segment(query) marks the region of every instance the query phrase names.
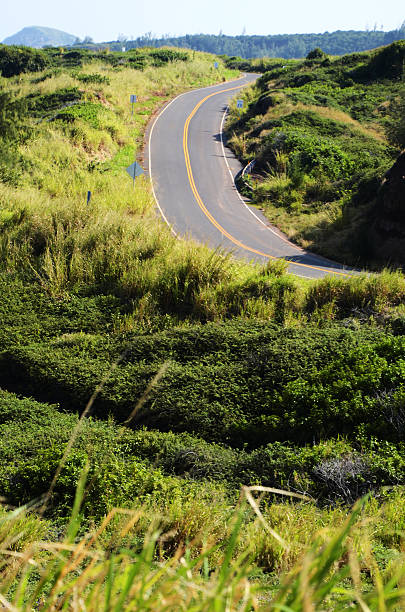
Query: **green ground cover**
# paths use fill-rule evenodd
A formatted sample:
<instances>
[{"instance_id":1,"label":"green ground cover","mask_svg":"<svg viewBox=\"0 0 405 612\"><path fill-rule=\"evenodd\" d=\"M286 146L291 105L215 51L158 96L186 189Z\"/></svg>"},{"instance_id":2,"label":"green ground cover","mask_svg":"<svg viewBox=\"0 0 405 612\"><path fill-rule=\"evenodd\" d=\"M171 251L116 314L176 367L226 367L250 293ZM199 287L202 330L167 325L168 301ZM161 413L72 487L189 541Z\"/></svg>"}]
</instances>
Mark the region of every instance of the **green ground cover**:
<instances>
[{"instance_id":1,"label":"green ground cover","mask_svg":"<svg viewBox=\"0 0 405 612\"><path fill-rule=\"evenodd\" d=\"M389 217L389 211L379 212L379 196L382 179L405 145L401 140L403 116L398 110L404 97L403 66L405 47L403 40L384 48L340 57L329 57L319 49L309 54L305 60L276 61L270 59L267 70L250 90L245 92L246 106L241 114L233 106L227 128L229 142L244 163L256 158L255 173L242 188L255 204L264 209L266 215L292 239L303 246L353 265L381 268L388 263L403 265L401 255L388 245L383 256L374 242L387 242L389 238L375 238L372 225L379 216Z\"/></svg>"}]
</instances>

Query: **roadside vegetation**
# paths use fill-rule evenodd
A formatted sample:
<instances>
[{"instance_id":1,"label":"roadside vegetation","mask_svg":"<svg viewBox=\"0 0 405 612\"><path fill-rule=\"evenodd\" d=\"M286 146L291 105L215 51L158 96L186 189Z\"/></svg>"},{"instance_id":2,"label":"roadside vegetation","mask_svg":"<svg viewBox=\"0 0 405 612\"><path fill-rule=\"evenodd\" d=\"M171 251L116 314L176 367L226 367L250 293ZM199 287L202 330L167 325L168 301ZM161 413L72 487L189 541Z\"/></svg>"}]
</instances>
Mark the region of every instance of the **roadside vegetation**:
<instances>
[{"instance_id":1,"label":"roadside vegetation","mask_svg":"<svg viewBox=\"0 0 405 612\"><path fill-rule=\"evenodd\" d=\"M283 609L365 609L402 609L405 452L404 425L405 325L405 278L399 271L310 281L288 275L285 262L272 260L265 266L251 266L188 241L176 241L157 217L148 182L141 177L133 184L124 169L141 153L146 123L165 100L185 89L237 76L219 59L192 52L166 50L156 66L156 52L144 50L145 64L129 61L138 54L93 54L85 51L70 59L60 49L32 53L32 65L18 61L18 50L0 46L3 75L0 94L1 157L0 174L0 540L1 544L0 603L10 610L150 610L220 610ZM139 95L133 117L129 102L130 93ZM353 512L353 503L366 496Z\"/></svg>"},{"instance_id":2,"label":"roadside vegetation","mask_svg":"<svg viewBox=\"0 0 405 612\"><path fill-rule=\"evenodd\" d=\"M390 185L381 186L384 178L405 146L403 134L403 102L405 98L404 71L405 41L398 41L389 46L366 53L357 53L337 58L328 56L317 48L303 60L268 60L266 73L244 94L246 103L242 114L234 107L227 127L230 145L245 164L252 159L257 160L253 177L247 177L244 191L258 207L263 208L269 220L279 227L293 240L302 246L352 265L381 268L388 264L404 266L405 226L401 207L405 193L400 177L404 164L403 157L398 160L398 179L393 171Z\"/></svg>"}]
</instances>

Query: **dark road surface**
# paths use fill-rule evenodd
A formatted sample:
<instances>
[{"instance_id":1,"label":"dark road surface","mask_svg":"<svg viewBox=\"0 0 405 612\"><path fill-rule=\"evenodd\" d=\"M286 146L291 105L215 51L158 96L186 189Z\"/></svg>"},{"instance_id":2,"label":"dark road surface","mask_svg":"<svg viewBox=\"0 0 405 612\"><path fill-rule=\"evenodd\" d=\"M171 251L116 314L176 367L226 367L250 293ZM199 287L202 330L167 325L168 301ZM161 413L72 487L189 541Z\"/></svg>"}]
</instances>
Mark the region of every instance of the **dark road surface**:
<instances>
[{"instance_id":1,"label":"dark road surface","mask_svg":"<svg viewBox=\"0 0 405 612\"><path fill-rule=\"evenodd\" d=\"M164 108L151 127L148 146L149 170L158 207L164 219L178 236L187 236L210 246L232 251L236 257L263 262L273 258L283 258L290 262L289 271L302 277L317 278L330 274L348 276L355 272L341 265L305 251L289 242L277 229L272 226L258 210L247 205L240 196L235 186L234 177L242 167L231 151L225 147L222 138L222 130L228 103L240 88L256 79L256 75L246 75L236 81L193 91L180 95Z\"/></svg>"}]
</instances>

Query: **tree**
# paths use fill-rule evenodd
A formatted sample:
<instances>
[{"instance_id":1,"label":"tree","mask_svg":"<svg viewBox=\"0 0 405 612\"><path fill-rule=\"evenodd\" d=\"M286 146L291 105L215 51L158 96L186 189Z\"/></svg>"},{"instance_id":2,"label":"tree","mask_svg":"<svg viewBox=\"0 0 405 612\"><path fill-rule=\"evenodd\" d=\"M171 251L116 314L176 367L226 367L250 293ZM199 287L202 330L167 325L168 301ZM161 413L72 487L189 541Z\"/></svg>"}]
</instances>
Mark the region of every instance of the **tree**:
<instances>
[{"instance_id":1,"label":"tree","mask_svg":"<svg viewBox=\"0 0 405 612\"><path fill-rule=\"evenodd\" d=\"M324 51L318 47L316 47L316 48L309 52L306 57L307 60L321 60L326 58L326 55Z\"/></svg>"}]
</instances>

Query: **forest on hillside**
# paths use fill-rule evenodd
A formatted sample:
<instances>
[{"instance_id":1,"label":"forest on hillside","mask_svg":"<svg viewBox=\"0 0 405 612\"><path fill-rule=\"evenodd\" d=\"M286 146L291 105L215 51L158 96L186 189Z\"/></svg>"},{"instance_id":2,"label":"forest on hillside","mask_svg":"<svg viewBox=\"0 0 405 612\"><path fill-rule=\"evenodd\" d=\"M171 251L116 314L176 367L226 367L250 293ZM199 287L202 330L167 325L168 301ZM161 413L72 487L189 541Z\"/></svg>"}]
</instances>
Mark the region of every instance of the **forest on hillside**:
<instances>
[{"instance_id":1,"label":"forest on hillside","mask_svg":"<svg viewBox=\"0 0 405 612\"><path fill-rule=\"evenodd\" d=\"M306 56L309 51L316 47L321 47L327 54L338 55L368 50L405 38L405 21L398 29L387 32L377 29L366 31L340 31L320 33L298 34L281 34L264 36L252 35L227 36L221 33L217 35L207 34L196 34L177 37L168 37L156 38L150 33L132 40L126 40L124 36L120 42L109 43L111 50L121 50L123 45L128 49L153 46L153 47L170 46L185 48L222 55L237 56L244 58L272 57L289 58L298 58Z\"/></svg>"}]
</instances>

